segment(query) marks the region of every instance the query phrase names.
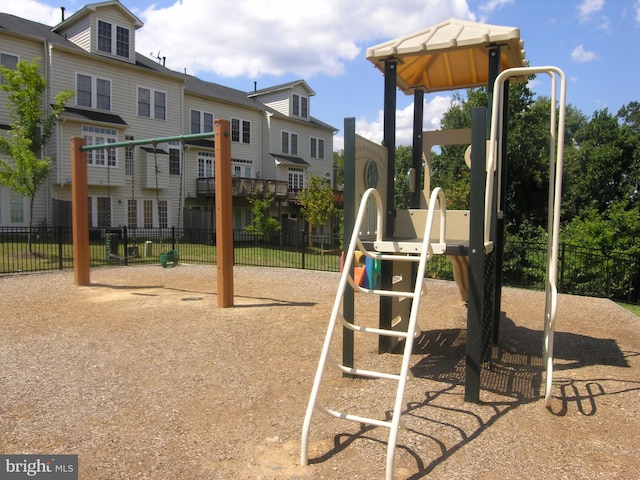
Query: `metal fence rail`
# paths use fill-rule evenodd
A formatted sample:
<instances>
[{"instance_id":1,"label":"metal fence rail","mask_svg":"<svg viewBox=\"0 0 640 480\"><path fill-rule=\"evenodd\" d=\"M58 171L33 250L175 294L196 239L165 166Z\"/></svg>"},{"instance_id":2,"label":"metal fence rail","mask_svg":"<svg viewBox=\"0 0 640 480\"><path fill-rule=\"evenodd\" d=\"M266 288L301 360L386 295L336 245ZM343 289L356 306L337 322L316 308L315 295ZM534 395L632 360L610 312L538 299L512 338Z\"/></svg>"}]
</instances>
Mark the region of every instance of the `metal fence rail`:
<instances>
[{"instance_id":1,"label":"metal fence rail","mask_svg":"<svg viewBox=\"0 0 640 480\"><path fill-rule=\"evenodd\" d=\"M179 228L150 229L117 227L115 228L90 228L91 267L147 265L159 264L159 254L178 249L181 263L191 264L214 265L216 261L215 231L211 229ZM565 293L608 298L619 301L640 304L640 256L613 252L600 252L562 243L559 260L559 291ZM332 235L315 235L310 239L305 232L283 233L257 235L242 231L234 231L234 264L238 265L334 271L340 271L340 240ZM29 250L29 228L0 227L0 275L73 268L73 257L71 227L35 227L31 229L31 250ZM542 243L510 242L505 245L503 268L504 285L540 289L544 289L547 244ZM428 266L427 278L453 279L451 264L445 256L435 256Z\"/></svg>"}]
</instances>

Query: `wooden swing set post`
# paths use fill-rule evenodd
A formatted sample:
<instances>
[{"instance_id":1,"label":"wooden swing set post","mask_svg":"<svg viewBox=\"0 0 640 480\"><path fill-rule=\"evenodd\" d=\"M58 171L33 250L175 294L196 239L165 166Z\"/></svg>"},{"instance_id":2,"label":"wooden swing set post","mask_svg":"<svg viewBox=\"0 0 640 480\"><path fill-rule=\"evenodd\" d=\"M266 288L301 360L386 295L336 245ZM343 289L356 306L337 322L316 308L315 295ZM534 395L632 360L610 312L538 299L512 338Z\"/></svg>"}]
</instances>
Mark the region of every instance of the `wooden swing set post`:
<instances>
[{"instance_id":1,"label":"wooden swing set post","mask_svg":"<svg viewBox=\"0 0 640 480\"><path fill-rule=\"evenodd\" d=\"M215 179L216 230L217 281L218 297L218 307L223 308L232 307L234 294L233 289L233 235L231 159L230 122L226 120L216 119L214 124Z\"/></svg>"},{"instance_id":2,"label":"wooden swing set post","mask_svg":"<svg viewBox=\"0 0 640 480\"><path fill-rule=\"evenodd\" d=\"M82 151L81 147L86 146L86 139L79 137L71 137L71 144L72 180L71 184L72 202L72 211L74 274L76 286L88 286L90 282L90 263L89 240L88 207L87 155L86 151Z\"/></svg>"}]
</instances>

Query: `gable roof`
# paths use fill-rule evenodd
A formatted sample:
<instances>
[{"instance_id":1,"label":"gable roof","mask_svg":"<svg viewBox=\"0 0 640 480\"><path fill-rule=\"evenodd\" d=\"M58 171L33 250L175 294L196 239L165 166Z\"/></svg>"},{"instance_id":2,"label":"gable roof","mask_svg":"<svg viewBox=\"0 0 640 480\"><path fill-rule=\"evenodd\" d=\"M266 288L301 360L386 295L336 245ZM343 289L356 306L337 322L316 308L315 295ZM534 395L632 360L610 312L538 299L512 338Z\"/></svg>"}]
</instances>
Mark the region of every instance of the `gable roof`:
<instances>
[{"instance_id":1,"label":"gable roof","mask_svg":"<svg viewBox=\"0 0 640 480\"><path fill-rule=\"evenodd\" d=\"M84 51L58 33L52 31L51 27L43 24L32 21L6 13L0 12L0 32L7 32L17 36L20 36L40 41L46 40L54 44L65 44L71 48L75 48L80 51Z\"/></svg>"},{"instance_id":2,"label":"gable roof","mask_svg":"<svg viewBox=\"0 0 640 480\"><path fill-rule=\"evenodd\" d=\"M313 96L316 94L307 83L306 81L302 80L297 80L283 84L252 91L246 93L250 97L260 96L265 94L272 93L284 90L291 90L297 86L302 85L304 89L308 92L309 96Z\"/></svg>"},{"instance_id":3,"label":"gable roof","mask_svg":"<svg viewBox=\"0 0 640 480\"><path fill-rule=\"evenodd\" d=\"M260 111L265 111L265 106L256 99L249 98L245 92L215 83L202 80L194 76L189 75L185 75L185 92L222 101L226 103L231 103L235 105L241 105L248 108Z\"/></svg>"},{"instance_id":4,"label":"gable roof","mask_svg":"<svg viewBox=\"0 0 640 480\"><path fill-rule=\"evenodd\" d=\"M518 28L491 25L455 19L451 19L420 31L368 48L365 57L384 73L385 60L393 58L399 61L397 68L397 83L399 88L408 94L419 88L429 92L486 86L488 82L488 47L501 45L501 69L526 66L524 49Z\"/></svg>"},{"instance_id":5,"label":"gable roof","mask_svg":"<svg viewBox=\"0 0 640 480\"><path fill-rule=\"evenodd\" d=\"M117 8L130 19L136 29L140 28L144 25L143 22L117 0L108 1L90 4L86 5L76 12L54 27L53 26L53 31L58 31L63 30L99 9L101 8L113 6Z\"/></svg>"}]
</instances>

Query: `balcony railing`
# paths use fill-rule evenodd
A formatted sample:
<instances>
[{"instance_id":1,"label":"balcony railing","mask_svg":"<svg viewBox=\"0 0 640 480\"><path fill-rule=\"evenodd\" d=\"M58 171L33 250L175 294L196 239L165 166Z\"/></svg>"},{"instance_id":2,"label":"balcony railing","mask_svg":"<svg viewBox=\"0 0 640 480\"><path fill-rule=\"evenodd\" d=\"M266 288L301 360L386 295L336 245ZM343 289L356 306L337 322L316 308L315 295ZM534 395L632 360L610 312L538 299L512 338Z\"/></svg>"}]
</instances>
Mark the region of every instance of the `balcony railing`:
<instances>
[{"instance_id":1,"label":"balcony railing","mask_svg":"<svg viewBox=\"0 0 640 480\"><path fill-rule=\"evenodd\" d=\"M232 177L232 195L238 197L249 196L257 194L261 194L272 193L275 198L284 199L288 197L288 183L284 181L280 181L263 179L242 177ZM197 178L196 192L199 197L210 197L215 195L215 179L212 177Z\"/></svg>"}]
</instances>

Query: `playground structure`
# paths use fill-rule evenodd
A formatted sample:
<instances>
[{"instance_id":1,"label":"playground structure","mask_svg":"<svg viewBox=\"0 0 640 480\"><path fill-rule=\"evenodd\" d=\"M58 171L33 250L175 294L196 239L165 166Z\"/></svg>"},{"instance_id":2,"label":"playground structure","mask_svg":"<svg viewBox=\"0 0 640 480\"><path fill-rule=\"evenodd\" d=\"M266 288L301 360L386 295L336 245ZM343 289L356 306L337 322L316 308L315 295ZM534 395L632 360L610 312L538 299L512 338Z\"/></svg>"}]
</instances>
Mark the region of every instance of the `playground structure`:
<instances>
[{"instance_id":1,"label":"playground structure","mask_svg":"<svg viewBox=\"0 0 640 480\"><path fill-rule=\"evenodd\" d=\"M121 148L142 145L152 145L155 153L157 143L191 140L214 137L216 197L216 225L218 306L224 308L233 306L233 238L232 221L231 162L230 125L228 120L215 119L213 132L167 137L93 145L87 145L85 139L78 137L71 137L72 167L72 213L74 272L75 285L90 285L90 263L89 240L87 171L87 151L93 150ZM179 261L179 252L175 249L160 254L159 263L165 268L175 267ZM122 257L109 251L107 244L107 257L126 261L127 256Z\"/></svg>"},{"instance_id":2,"label":"playground structure","mask_svg":"<svg viewBox=\"0 0 640 480\"><path fill-rule=\"evenodd\" d=\"M550 148L548 248L543 356L546 373L545 404L550 404L553 370L553 338L557 301L556 288L566 86L564 73L556 67L527 68L518 29L451 20L424 30L368 49L367 58L385 74L384 119L384 146L386 150L386 170L381 176L386 192L381 196L373 183L359 198L356 180L360 174L369 182L370 172L357 167L359 145L363 142L355 133L355 119L345 119L345 244L349 246L304 420L301 445L301 464L307 464L311 420L315 409L338 418L389 428L386 470L387 479L393 478L395 450L418 315L427 261L435 254L446 254L453 262L455 279L462 297L467 303L467 333L465 383L465 401L479 403L481 367L491 361L492 346L497 345L500 321L502 255L504 243L507 125L508 81L526 81L527 75L543 73L551 76ZM389 379L399 382L391 419L382 420L336 411L320 403L318 397L326 364L332 362L347 376ZM488 86L489 106L473 109L472 128L458 131L422 132L424 92ZM445 193L438 187L432 188L429 181L430 153L434 144L471 144L465 159L471 170L470 211L447 211ZM396 91L399 87L406 94L414 94L414 135L411 177L411 209L394 209ZM403 356L399 374L354 368L354 333L378 335L380 352L393 352L402 347ZM379 328L369 328L354 324L354 291L379 296ZM364 287L353 279L356 252L368 259L380 261L380 285ZM343 326L343 357L341 363L329 358L329 351L338 318ZM421 171L423 155L426 160L423 190L418 192L416 174ZM375 226L368 219L371 211L376 212ZM355 220L351 215L360 201ZM557 77L561 83L558 101Z\"/></svg>"}]
</instances>

